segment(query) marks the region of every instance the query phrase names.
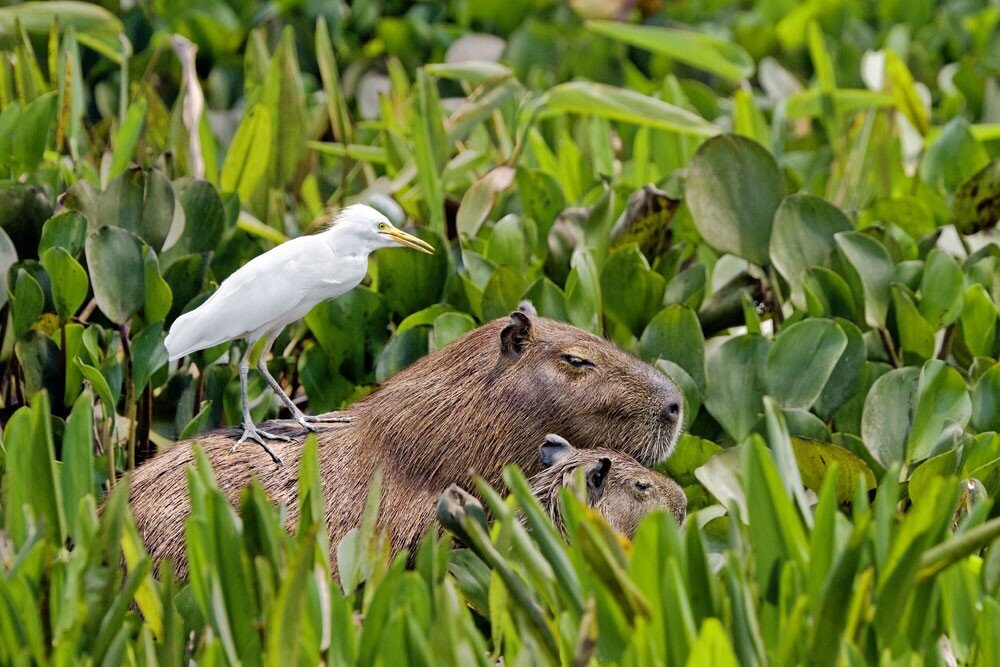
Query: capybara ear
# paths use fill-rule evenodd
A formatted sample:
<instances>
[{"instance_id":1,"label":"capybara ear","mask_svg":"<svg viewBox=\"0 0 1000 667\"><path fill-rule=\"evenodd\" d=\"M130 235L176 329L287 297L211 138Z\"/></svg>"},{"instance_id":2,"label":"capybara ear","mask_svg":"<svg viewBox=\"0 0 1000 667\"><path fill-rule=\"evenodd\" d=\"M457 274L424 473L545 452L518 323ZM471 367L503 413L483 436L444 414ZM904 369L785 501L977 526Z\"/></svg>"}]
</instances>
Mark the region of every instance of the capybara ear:
<instances>
[{"instance_id":1,"label":"capybara ear","mask_svg":"<svg viewBox=\"0 0 1000 667\"><path fill-rule=\"evenodd\" d=\"M516 311L510 314L510 323L501 331L501 351L502 355L511 359L516 359L521 355L532 334L532 325L529 316L522 312Z\"/></svg>"},{"instance_id":2,"label":"capybara ear","mask_svg":"<svg viewBox=\"0 0 1000 667\"><path fill-rule=\"evenodd\" d=\"M523 313L529 316L537 316L538 314L531 300L527 299L519 301L518 307L518 311Z\"/></svg>"},{"instance_id":3,"label":"capybara ear","mask_svg":"<svg viewBox=\"0 0 1000 667\"><path fill-rule=\"evenodd\" d=\"M557 464L560 461L573 453L574 449L564 438L554 434L548 434L540 448L540 458L543 466L547 468Z\"/></svg>"},{"instance_id":4,"label":"capybara ear","mask_svg":"<svg viewBox=\"0 0 1000 667\"><path fill-rule=\"evenodd\" d=\"M587 482L588 490L592 493L602 493L604 488L604 484L611 466L611 459L606 457L601 457L596 464L589 467L587 471Z\"/></svg>"}]
</instances>

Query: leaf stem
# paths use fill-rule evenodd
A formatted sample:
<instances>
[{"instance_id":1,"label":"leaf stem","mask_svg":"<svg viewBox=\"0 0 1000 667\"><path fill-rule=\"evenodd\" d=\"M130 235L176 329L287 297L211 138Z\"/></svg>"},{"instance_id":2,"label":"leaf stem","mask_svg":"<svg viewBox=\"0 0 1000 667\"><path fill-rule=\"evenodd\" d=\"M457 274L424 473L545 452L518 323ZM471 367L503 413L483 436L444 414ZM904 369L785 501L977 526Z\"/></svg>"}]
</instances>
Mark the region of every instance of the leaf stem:
<instances>
[{"instance_id":1,"label":"leaf stem","mask_svg":"<svg viewBox=\"0 0 1000 667\"><path fill-rule=\"evenodd\" d=\"M884 327L879 327L878 331L885 347L895 368L901 368L902 364L888 330Z\"/></svg>"}]
</instances>

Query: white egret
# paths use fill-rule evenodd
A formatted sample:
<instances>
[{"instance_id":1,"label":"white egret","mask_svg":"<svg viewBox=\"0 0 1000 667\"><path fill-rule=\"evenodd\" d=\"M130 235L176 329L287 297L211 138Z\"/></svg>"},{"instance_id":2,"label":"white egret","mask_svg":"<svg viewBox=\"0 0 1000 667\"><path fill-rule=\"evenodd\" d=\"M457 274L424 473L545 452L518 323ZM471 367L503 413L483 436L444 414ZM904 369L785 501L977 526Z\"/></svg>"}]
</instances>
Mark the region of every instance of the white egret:
<instances>
[{"instance_id":1,"label":"white egret","mask_svg":"<svg viewBox=\"0 0 1000 667\"><path fill-rule=\"evenodd\" d=\"M232 450L248 438L258 442L277 463L282 461L266 443L267 439L289 441L293 439L261 430L252 422L247 391L250 353L255 343L263 337L266 341L257 366L269 385L291 412L293 419L308 430L315 430L309 422L328 421L350 421L344 418L325 420L303 414L267 370L266 358L275 339L285 326L300 319L317 304L345 293L357 286L366 275L369 255L376 249L400 245L433 255L434 248L424 241L398 229L381 213L366 205L352 205L342 210L326 230L318 234L290 240L253 259L225 279L214 294L199 307L181 316L173 324L164 342L171 360L232 340L245 339L248 344L239 366L244 430Z\"/></svg>"}]
</instances>

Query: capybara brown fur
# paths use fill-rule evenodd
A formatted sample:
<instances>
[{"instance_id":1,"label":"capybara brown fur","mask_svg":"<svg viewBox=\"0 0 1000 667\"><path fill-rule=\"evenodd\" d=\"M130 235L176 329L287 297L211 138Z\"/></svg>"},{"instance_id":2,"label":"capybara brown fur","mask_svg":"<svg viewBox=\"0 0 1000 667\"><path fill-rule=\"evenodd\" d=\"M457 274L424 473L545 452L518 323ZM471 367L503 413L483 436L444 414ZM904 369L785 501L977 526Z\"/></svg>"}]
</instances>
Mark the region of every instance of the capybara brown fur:
<instances>
[{"instance_id":1,"label":"capybara brown fur","mask_svg":"<svg viewBox=\"0 0 1000 667\"><path fill-rule=\"evenodd\" d=\"M624 453L604 448L578 449L559 436L550 433L540 448L540 459L545 468L530 479L531 490L549 514L555 524L562 529L563 523L558 499L561 488L574 484L578 471L582 470L586 486L586 502L598 512L616 532L632 538L641 520L650 512L660 509L668 511L681 526L686 516L687 500L682 488L671 478L645 467L634 458Z\"/></svg>"},{"instance_id":2,"label":"capybara brown fur","mask_svg":"<svg viewBox=\"0 0 1000 667\"><path fill-rule=\"evenodd\" d=\"M332 546L359 522L369 485L377 469L382 472L382 499L378 523L396 551L413 545L434 521L439 494L451 483L467 484L473 471L498 487L504 465L515 463L529 476L542 470L537 446L550 431L562 434L580 448L602 447L626 453L649 465L671 453L680 431L683 401L679 390L665 375L610 342L564 323L515 311L510 317L489 322L407 367L344 413L354 418L351 423L319 425L319 463ZM233 499L256 476L273 502L286 504L289 524L297 520L296 489L302 443L271 443L285 464L275 465L262 448L245 445L231 453L238 429L217 430L176 444L132 472L130 499L137 525L154 562L170 557L181 572L185 571L183 524L190 511L185 469L194 462L193 443L199 442L214 469L220 488ZM274 421L265 428L291 435L301 433L294 421L284 428Z\"/></svg>"}]
</instances>

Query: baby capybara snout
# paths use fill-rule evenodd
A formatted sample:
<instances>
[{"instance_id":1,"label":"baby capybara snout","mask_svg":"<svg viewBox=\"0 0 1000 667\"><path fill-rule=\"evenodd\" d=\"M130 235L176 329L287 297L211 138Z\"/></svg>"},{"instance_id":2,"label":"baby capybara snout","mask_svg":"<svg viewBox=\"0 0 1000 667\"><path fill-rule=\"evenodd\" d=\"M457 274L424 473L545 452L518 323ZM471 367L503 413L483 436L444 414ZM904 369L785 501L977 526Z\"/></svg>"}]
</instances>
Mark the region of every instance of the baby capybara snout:
<instances>
[{"instance_id":1,"label":"baby capybara snout","mask_svg":"<svg viewBox=\"0 0 1000 667\"><path fill-rule=\"evenodd\" d=\"M563 526L558 500L558 492L562 487L574 484L581 470L586 484L587 503L595 509L616 532L632 538L642 519L650 512L660 509L668 511L681 526L686 516L687 500L682 488L669 477L648 469L627 454L607 449L577 449L559 435L549 434L539 449L540 457L544 470L531 478L531 489L557 525Z\"/></svg>"}]
</instances>

